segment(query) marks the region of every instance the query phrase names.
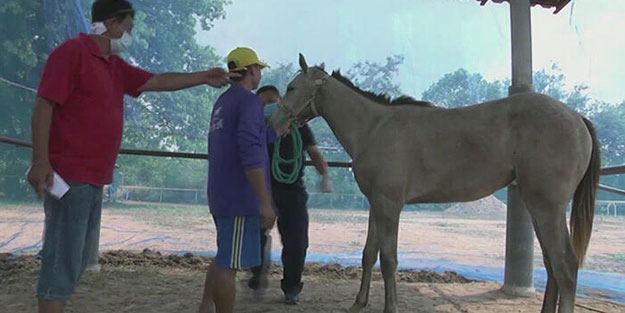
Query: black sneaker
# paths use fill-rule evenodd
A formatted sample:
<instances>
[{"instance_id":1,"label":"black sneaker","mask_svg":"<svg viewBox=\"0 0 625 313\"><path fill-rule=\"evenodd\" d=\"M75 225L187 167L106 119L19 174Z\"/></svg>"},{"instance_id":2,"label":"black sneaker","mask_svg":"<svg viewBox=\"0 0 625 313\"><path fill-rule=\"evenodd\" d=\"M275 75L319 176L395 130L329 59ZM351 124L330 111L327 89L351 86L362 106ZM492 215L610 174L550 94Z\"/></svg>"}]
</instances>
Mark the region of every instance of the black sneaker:
<instances>
[{"instance_id":1,"label":"black sneaker","mask_svg":"<svg viewBox=\"0 0 625 313\"><path fill-rule=\"evenodd\" d=\"M262 277L254 276L248 281L248 287L253 290L254 294L257 296L262 296L266 294L268 287L268 283L267 278L263 279Z\"/></svg>"},{"instance_id":2,"label":"black sneaker","mask_svg":"<svg viewBox=\"0 0 625 313\"><path fill-rule=\"evenodd\" d=\"M258 288L260 284L259 277L257 276L253 276L249 279L248 283L248 287L254 290Z\"/></svg>"},{"instance_id":3,"label":"black sneaker","mask_svg":"<svg viewBox=\"0 0 625 313\"><path fill-rule=\"evenodd\" d=\"M299 293L292 292L294 293L286 293L285 296L285 303L290 305L294 305L298 304L300 300L299 297Z\"/></svg>"}]
</instances>

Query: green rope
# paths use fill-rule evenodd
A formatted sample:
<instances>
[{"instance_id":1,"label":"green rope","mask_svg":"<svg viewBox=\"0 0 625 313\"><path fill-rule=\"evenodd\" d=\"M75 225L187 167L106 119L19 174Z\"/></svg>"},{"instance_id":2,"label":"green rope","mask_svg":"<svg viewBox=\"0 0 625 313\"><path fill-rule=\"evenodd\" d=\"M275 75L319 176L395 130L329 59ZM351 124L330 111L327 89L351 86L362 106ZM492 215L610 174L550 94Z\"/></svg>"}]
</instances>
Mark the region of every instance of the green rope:
<instances>
[{"instance_id":1,"label":"green rope","mask_svg":"<svg viewBox=\"0 0 625 313\"><path fill-rule=\"evenodd\" d=\"M280 153L280 138L275 140L273 156L271 162L271 171L273 176L279 183L290 184L297 180L302 164L302 147L303 145L301 136L294 122L290 126L291 130L290 133L292 138L293 148L293 159L283 159ZM280 165L283 164L293 164L293 172L287 173L281 170Z\"/></svg>"}]
</instances>

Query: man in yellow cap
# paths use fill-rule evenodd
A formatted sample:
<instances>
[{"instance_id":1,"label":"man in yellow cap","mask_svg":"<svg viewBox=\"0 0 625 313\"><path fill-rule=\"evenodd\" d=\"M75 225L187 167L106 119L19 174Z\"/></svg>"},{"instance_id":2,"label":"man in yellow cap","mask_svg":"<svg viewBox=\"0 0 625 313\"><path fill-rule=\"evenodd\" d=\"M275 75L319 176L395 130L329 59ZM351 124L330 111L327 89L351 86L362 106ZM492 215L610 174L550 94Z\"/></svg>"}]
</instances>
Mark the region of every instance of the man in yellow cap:
<instances>
[{"instance_id":1,"label":"man in yellow cap","mask_svg":"<svg viewBox=\"0 0 625 313\"><path fill-rule=\"evenodd\" d=\"M199 309L199 313L229 313L233 311L236 293L235 276L239 269L252 267L260 265L260 229L271 229L276 219L272 204L270 186L269 158L266 146L268 142L273 142L277 136L285 134L290 123L284 123L280 129L268 129L265 124L262 101L251 91L257 88L261 79L261 70L268 65L261 62L253 50L239 47L231 51L227 58L228 68L231 73L238 73L241 77L232 77L232 86L219 97L213 108L209 132L209 148L208 194L210 210L217 229L217 255L208 269L202 301Z\"/></svg>"}]
</instances>

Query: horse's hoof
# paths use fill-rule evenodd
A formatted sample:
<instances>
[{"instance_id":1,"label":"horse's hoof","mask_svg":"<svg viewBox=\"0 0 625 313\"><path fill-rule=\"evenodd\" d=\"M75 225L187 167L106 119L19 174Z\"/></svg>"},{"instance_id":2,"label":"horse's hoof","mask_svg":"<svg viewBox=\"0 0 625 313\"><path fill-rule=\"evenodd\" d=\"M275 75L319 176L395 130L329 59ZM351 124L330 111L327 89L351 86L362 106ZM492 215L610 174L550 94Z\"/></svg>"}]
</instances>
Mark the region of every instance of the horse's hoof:
<instances>
[{"instance_id":1,"label":"horse's hoof","mask_svg":"<svg viewBox=\"0 0 625 313\"><path fill-rule=\"evenodd\" d=\"M350 313L357 313L361 311L366 306L365 304L355 303L350 307L351 308L347 311Z\"/></svg>"},{"instance_id":2,"label":"horse's hoof","mask_svg":"<svg viewBox=\"0 0 625 313\"><path fill-rule=\"evenodd\" d=\"M384 309L384 313L398 313L399 311L396 306L391 306L393 307L387 307Z\"/></svg>"}]
</instances>

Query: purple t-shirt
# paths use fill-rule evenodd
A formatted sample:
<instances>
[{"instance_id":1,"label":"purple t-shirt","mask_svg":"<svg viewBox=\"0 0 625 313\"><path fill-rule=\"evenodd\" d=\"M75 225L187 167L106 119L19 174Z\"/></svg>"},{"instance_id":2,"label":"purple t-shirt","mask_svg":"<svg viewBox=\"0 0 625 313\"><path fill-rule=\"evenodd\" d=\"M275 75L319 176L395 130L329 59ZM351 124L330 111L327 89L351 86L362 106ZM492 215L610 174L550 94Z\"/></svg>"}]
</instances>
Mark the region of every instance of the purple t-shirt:
<instances>
[{"instance_id":1,"label":"purple t-shirt","mask_svg":"<svg viewBox=\"0 0 625 313\"><path fill-rule=\"evenodd\" d=\"M270 188L269 156L265 145L275 139L275 131L267 128L264 120L263 105L261 101L256 95L237 84L233 84L230 88L219 97L212 111L208 139L208 195L210 211L214 216L227 216L260 215L260 204L257 196L247 178L245 171L250 169L263 168L266 178L267 187Z\"/></svg>"}]
</instances>

